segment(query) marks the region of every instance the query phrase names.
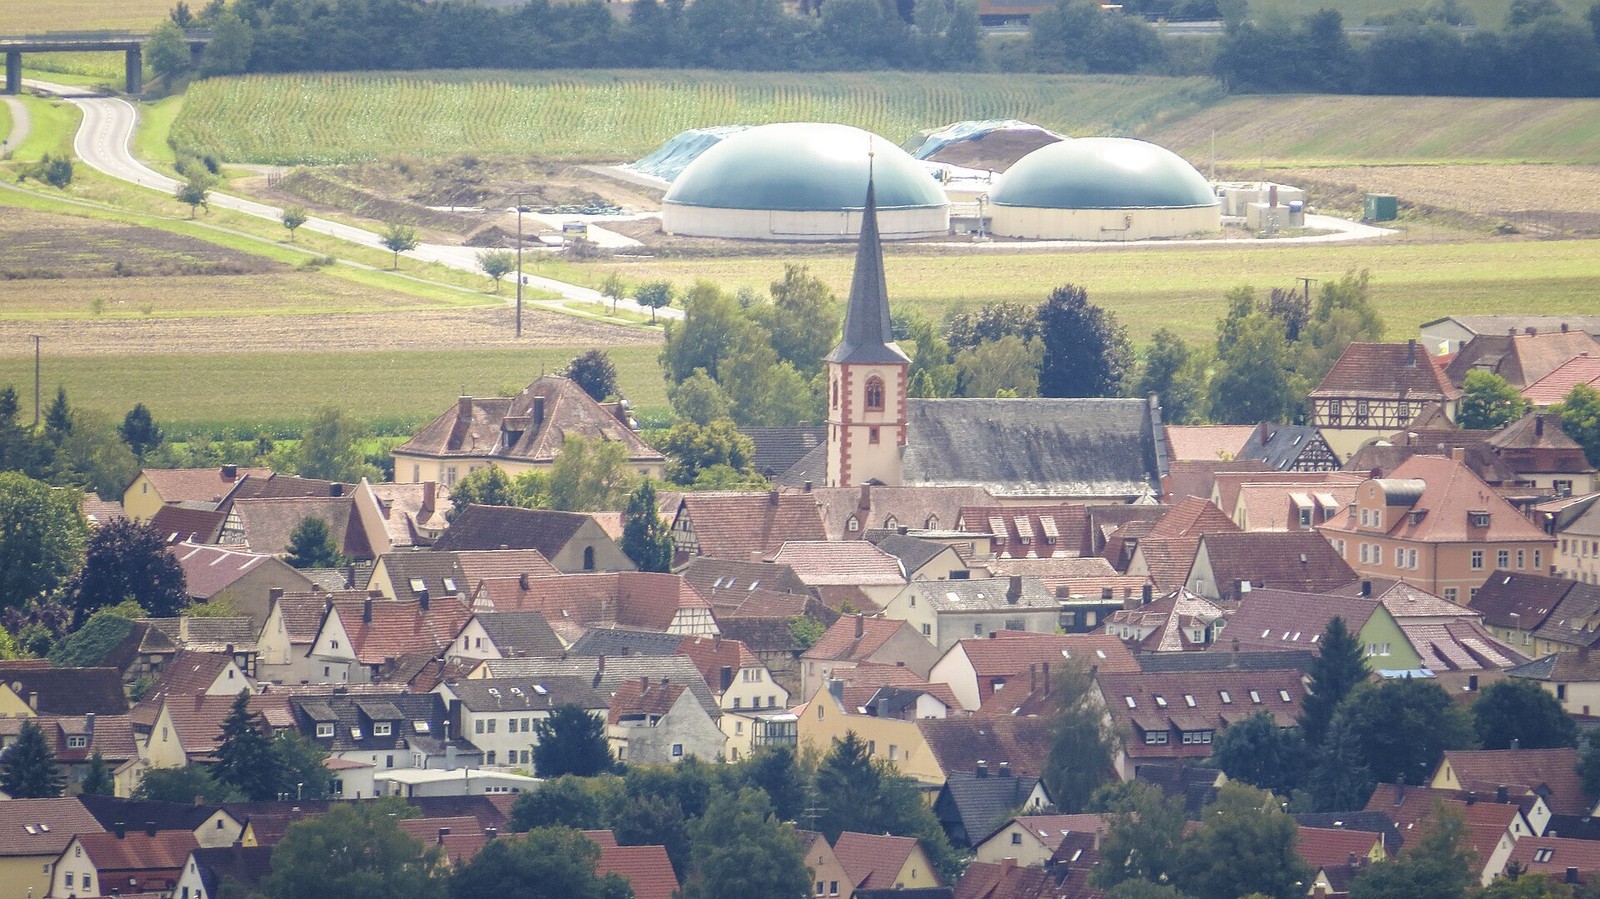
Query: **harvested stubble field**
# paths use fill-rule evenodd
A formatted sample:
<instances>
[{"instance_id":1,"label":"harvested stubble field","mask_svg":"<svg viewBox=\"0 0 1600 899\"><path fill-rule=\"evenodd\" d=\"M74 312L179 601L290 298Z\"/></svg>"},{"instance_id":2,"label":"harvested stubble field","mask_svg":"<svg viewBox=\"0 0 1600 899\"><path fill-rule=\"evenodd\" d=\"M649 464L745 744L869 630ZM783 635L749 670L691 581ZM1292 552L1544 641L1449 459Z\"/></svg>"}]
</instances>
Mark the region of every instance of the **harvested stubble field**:
<instances>
[{"instance_id":1,"label":"harvested stubble field","mask_svg":"<svg viewBox=\"0 0 1600 899\"><path fill-rule=\"evenodd\" d=\"M31 278L85 278L144 275L149 276L217 274L248 274L286 270L284 265L193 238L144 227L52 214L28 209L8 208L0 228L0 280ZM0 315L8 314L8 308L0 308Z\"/></svg>"},{"instance_id":2,"label":"harvested stubble field","mask_svg":"<svg viewBox=\"0 0 1600 899\"><path fill-rule=\"evenodd\" d=\"M174 0L47 0L43 2L26 2L22 0L6 0L0 7L5 33L29 34L50 31L133 30L142 32L152 28L167 17ZM196 8L200 5L191 3L191 7Z\"/></svg>"},{"instance_id":3,"label":"harvested stubble field","mask_svg":"<svg viewBox=\"0 0 1600 899\"><path fill-rule=\"evenodd\" d=\"M1322 165L1482 162L1600 163L1600 99L1507 99L1306 95L1302 96L1242 96L1198 109L1194 114L1155 124L1140 135L1174 150L1202 167L1215 155L1219 163Z\"/></svg>"},{"instance_id":4,"label":"harvested stubble field","mask_svg":"<svg viewBox=\"0 0 1600 899\"><path fill-rule=\"evenodd\" d=\"M1021 118L1072 133L1128 133L1149 122L1188 112L1221 96L1219 84L1203 78L901 73L737 73L692 71L460 71L259 76L208 80L192 85L171 134L177 146L215 154L231 162L327 164L370 160L398 154L433 157L463 154L528 155L544 159L616 160L641 157L678 132L693 127L785 121L825 121L857 125L893 140L909 140L920 130L969 119Z\"/></svg>"}]
</instances>

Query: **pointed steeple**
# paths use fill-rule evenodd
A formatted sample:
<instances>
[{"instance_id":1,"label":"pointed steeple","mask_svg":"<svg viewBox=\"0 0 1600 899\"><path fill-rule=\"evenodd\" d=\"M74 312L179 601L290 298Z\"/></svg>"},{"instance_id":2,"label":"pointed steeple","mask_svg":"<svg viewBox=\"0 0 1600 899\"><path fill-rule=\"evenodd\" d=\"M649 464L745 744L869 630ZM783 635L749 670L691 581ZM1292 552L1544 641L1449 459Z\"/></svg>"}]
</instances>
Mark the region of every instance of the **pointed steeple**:
<instances>
[{"instance_id":1,"label":"pointed steeple","mask_svg":"<svg viewBox=\"0 0 1600 899\"><path fill-rule=\"evenodd\" d=\"M830 363L909 364L910 360L894 343L875 201L875 187L869 164L869 176L854 271L841 340L824 361Z\"/></svg>"}]
</instances>

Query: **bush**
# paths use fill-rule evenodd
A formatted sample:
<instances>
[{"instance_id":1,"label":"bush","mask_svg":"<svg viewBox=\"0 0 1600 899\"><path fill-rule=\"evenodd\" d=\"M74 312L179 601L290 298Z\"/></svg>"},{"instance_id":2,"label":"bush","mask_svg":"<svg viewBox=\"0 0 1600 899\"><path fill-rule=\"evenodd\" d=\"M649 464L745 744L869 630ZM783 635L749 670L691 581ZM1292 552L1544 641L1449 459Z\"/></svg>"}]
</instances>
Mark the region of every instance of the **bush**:
<instances>
[{"instance_id":1,"label":"bush","mask_svg":"<svg viewBox=\"0 0 1600 899\"><path fill-rule=\"evenodd\" d=\"M65 156L57 157L47 154L41 160L24 170L20 179L25 181L29 176L59 189L64 189L72 182L74 175L74 168L72 160Z\"/></svg>"}]
</instances>

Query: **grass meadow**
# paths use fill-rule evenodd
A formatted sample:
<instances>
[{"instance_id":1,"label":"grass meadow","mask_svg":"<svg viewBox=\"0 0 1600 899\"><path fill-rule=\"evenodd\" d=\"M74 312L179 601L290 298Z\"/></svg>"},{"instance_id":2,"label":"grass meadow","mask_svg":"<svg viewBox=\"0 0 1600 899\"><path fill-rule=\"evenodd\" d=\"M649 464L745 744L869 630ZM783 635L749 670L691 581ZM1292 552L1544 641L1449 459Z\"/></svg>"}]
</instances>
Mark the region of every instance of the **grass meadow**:
<instances>
[{"instance_id":1,"label":"grass meadow","mask_svg":"<svg viewBox=\"0 0 1600 899\"><path fill-rule=\"evenodd\" d=\"M1130 133L1148 122L1191 111L1220 97L1220 86L1206 78L900 73L761 73L692 71L441 71L437 72L258 76L208 80L192 85L171 133L178 146L214 153L231 162L328 164L369 160L399 154L421 156L524 154L546 159L620 159L641 157L681 130L700 126L788 121L827 121L856 125L896 141L909 140L920 130L968 119L1020 118L1073 133Z\"/></svg>"}]
</instances>

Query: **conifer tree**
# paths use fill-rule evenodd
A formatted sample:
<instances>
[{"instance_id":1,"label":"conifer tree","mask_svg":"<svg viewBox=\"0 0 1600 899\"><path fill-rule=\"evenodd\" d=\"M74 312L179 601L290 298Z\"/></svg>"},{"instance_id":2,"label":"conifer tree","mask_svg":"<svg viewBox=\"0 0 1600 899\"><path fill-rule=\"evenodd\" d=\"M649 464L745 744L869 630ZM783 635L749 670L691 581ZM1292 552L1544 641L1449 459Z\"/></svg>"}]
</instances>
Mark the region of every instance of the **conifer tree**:
<instances>
[{"instance_id":1,"label":"conifer tree","mask_svg":"<svg viewBox=\"0 0 1600 899\"><path fill-rule=\"evenodd\" d=\"M213 768L217 780L238 790L250 801L267 801L276 798L279 784L279 762L270 739L263 730L260 716L249 709L250 691L241 690L223 724L216 752L217 761Z\"/></svg>"},{"instance_id":2,"label":"conifer tree","mask_svg":"<svg viewBox=\"0 0 1600 899\"><path fill-rule=\"evenodd\" d=\"M66 779L41 728L31 718L24 721L20 729L17 741L0 756L0 789L13 799L32 798L55 798L61 795L66 783Z\"/></svg>"},{"instance_id":3,"label":"conifer tree","mask_svg":"<svg viewBox=\"0 0 1600 899\"><path fill-rule=\"evenodd\" d=\"M1343 618L1335 617L1329 623L1320 641L1320 653L1309 671L1309 691L1303 701L1299 722L1301 731L1308 745L1314 748L1322 744L1335 709L1354 687L1366 680L1368 674L1362 649L1355 635L1351 635Z\"/></svg>"},{"instance_id":4,"label":"conifer tree","mask_svg":"<svg viewBox=\"0 0 1600 899\"><path fill-rule=\"evenodd\" d=\"M627 504L621 549L642 571L665 572L670 570L674 552L673 538L662 522L657 507L656 493L652 481L646 480L631 495Z\"/></svg>"},{"instance_id":5,"label":"conifer tree","mask_svg":"<svg viewBox=\"0 0 1600 899\"><path fill-rule=\"evenodd\" d=\"M96 749L91 757L88 769L81 786L82 793L86 795L100 795L109 796L114 794L114 778L100 751Z\"/></svg>"}]
</instances>

